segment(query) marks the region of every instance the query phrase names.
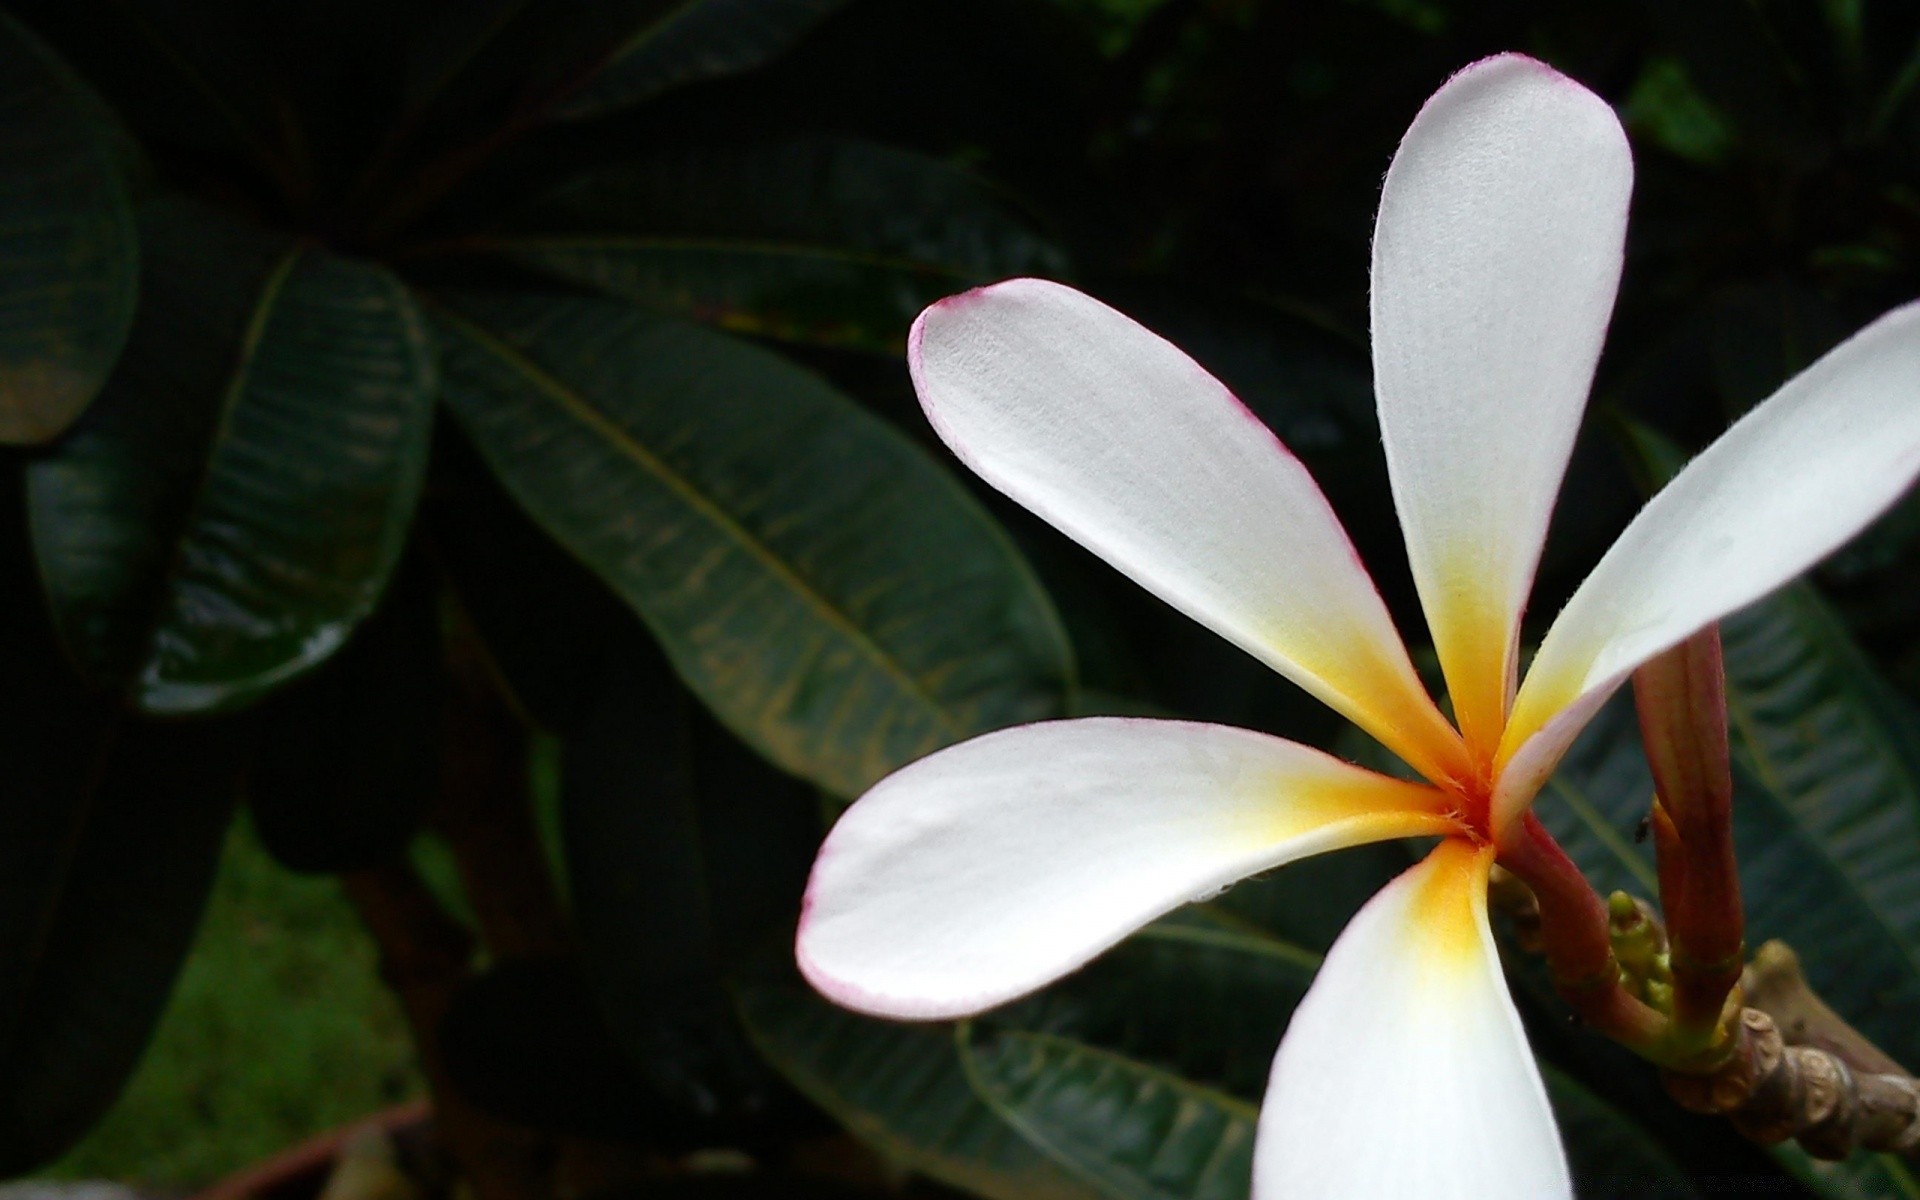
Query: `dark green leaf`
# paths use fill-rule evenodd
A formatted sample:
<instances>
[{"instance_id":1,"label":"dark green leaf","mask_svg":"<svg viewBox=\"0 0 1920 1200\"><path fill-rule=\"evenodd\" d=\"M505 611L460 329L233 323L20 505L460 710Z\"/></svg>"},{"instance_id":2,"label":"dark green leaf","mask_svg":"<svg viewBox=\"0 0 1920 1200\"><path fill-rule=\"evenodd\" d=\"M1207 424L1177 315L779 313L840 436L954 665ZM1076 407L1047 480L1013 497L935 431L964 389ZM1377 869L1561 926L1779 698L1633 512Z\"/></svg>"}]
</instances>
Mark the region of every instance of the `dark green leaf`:
<instances>
[{"instance_id":1,"label":"dark green leaf","mask_svg":"<svg viewBox=\"0 0 1920 1200\"><path fill-rule=\"evenodd\" d=\"M0 442L17 443L47 441L68 427L100 389L123 346L134 310L137 268L135 229L107 132L100 127L100 104L62 61L10 17L0 13L0 99L8 120L0 125L0 160L8 165L0 191L0 387Z\"/></svg>"},{"instance_id":2,"label":"dark green leaf","mask_svg":"<svg viewBox=\"0 0 1920 1200\"><path fill-rule=\"evenodd\" d=\"M1920 715L1888 686L1810 585L1795 584L1721 622L1736 789L1735 820L1751 943L1780 936L1800 952L1813 986L1848 1019L1901 1061L1920 1061L1920 751L1914 750ZM1644 813L1651 786L1621 701L1614 702L1552 785L1567 798L1582 850L1567 845L1581 863L1605 873L1606 886L1653 894L1651 854L1618 836ZM1631 429L1635 451L1656 483L1671 473L1676 457L1655 435Z\"/></svg>"},{"instance_id":3,"label":"dark green leaf","mask_svg":"<svg viewBox=\"0 0 1920 1200\"><path fill-rule=\"evenodd\" d=\"M598 578L532 521L494 477L453 422L439 426L432 483L425 496L422 515L427 544L457 594L461 611L470 620L492 664L518 705L546 730L565 734L591 718L612 666L602 646L616 644L644 630L637 616Z\"/></svg>"},{"instance_id":4,"label":"dark green leaf","mask_svg":"<svg viewBox=\"0 0 1920 1200\"><path fill-rule=\"evenodd\" d=\"M833 1006L795 978L759 977L736 986L741 1014L761 1051L794 1085L864 1141L902 1165L989 1200L1099 1200L1101 1191L1062 1170L1028 1143L976 1094L964 1071L952 1026L903 1024L862 1018Z\"/></svg>"},{"instance_id":5,"label":"dark green leaf","mask_svg":"<svg viewBox=\"0 0 1920 1200\"><path fill-rule=\"evenodd\" d=\"M1693 1200L1701 1195L1685 1172L1643 1128L1565 1073L1545 1067L1543 1075L1580 1200Z\"/></svg>"},{"instance_id":6,"label":"dark green leaf","mask_svg":"<svg viewBox=\"0 0 1920 1200\"><path fill-rule=\"evenodd\" d=\"M1813 1159L1792 1142L1770 1148L1774 1157L1792 1174L1816 1194L1828 1200L1920 1200L1920 1182L1910 1164L1892 1155L1857 1153L1842 1162L1829 1162Z\"/></svg>"},{"instance_id":7,"label":"dark green leaf","mask_svg":"<svg viewBox=\"0 0 1920 1200\"><path fill-rule=\"evenodd\" d=\"M1111 1196L1163 1200L1244 1196L1248 1184L1255 1112L1286 1020L1310 983L1321 956L1271 936L1210 905L1197 905L1156 922L1083 969L1024 1003L980 1019L967 1032L964 1046L970 1076L983 1097L1040 1149Z\"/></svg>"},{"instance_id":8,"label":"dark green leaf","mask_svg":"<svg viewBox=\"0 0 1920 1200\"><path fill-rule=\"evenodd\" d=\"M617 590L650 625L684 680L734 730L776 764L849 796L892 769L949 742L987 729L1059 714L1070 675L1070 652L1047 598L995 526L957 485L906 441L814 377L770 354L694 326L655 320L625 305L527 294L464 297L445 318L448 402L491 466L536 520Z\"/></svg>"},{"instance_id":9,"label":"dark green leaf","mask_svg":"<svg viewBox=\"0 0 1920 1200\"><path fill-rule=\"evenodd\" d=\"M626 637L600 645L614 666L588 718L562 744L561 831L582 962L593 1001L627 1058L668 1109L713 1131L736 1131L771 1107L776 1083L748 1043L726 991L722 971L745 945L790 925L818 839L818 824L805 785L782 777L708 723L641 630L632 627Z\"/></svg>"},{"instance_id":10,"label":"dark green leaf","mask_svg":"<svg viewBox=\"0 0 1920 1200\"><path fill-rule=\"evenodd\" d=\"M1257 1109L1251 1104L1125 1056L1058 1035L1012 1030L990 1031L974 1025L963 1043L969 1075L985 1098L1034 1145L1100 1187L1106 1195L1133 1200L1242 1200L1249 1188Z\"/></svg>"},{"instance_id":11,"label":"dark green leaf","mask_svg":"<svg viewBox=\"0 0 1920 1200\"><path fill-rule=\"evenodd\" d=\"M1886 884L1875 879L1875 858L1914 852L1896 841L1861 858L1861 845L1829 839L1836 830L1822 814L1809 811L1807 797L1780 794L1738 762L1736 766L1735 833L1751 943L1779 936L1799 950L1813 986L1846 1017L1898 1058L1913 1058L1920 1010L1920 970L1898 925L1911 915L1880 907ZM1657 893L1651 847L1634 841L1634 830L1647 811L1652 791L1629 698L1622 696L1609 703L1573 748L1536 808L1537 814L1603 893L1618 889L1648 898ZM1837 790L1858 782L1862 767L1853 763ZM1730 695L1741 685L1730 678Z\"/></svg>"},{"instance_id":12,"label":"dark green leaf","mask_svg":"<svg viewBox=\"0 0 1920 1200\"><path fill-rule=\"evenodd\" d=\"M1320 956L1255 930L1210 905L1200 905L1156 923L1083 970L1023 1005L982 1019L974 1046L988 1048L976 1064L984 1090L1037 1145L1102 1182L1111 1195L1131 1197L1239 1196L1204 1160L1209 1139L1244 1180L1246 1148L1240 1143L1247 1105L1259 1102L1285 1021L1310 983ZM1682 1171L1641 1126L1563 1074L1544 1071L1581 1198L1694 1197Z\"/></svg>"},{"instance_id":13,"label":"dark green leaf","mask_svg":"<svg viewBox=\"0 0 1920 1200\"><path fill-rule=\"evenodd\" d=\"M556 194L541 208L537 235L507 235L474 243L556 275L659 310L762 336L898 353L910 322L927 304L968 287L1016 275L1059 275L1065 262L977 178L938 159L850 138L806 137L732 148L699 147L594 172Z\"/></svg>"},{"instance_id":14,"label":"dark green leaf","mask_svg":"<svg viewBox=\"0 0 1920 1200\"><path fill-rule=\"evenodd\" d=\"M1822 133L1810 113L1802 87L1804 77L1792 56L1795 50L1774 26L1765 6L1740 0L1695 0L1687 5L1652 2L1644 3L1664 43L1678 54L1690 79L1752 152L1770 160L1806 164L1819 155Z\"/></svg>"},{"instance_id":15,"label":"dark green leaf","mask_svg":"<svg viewBox=\"0 0 1920 1200\"><path fill-rule=\"evenodd\" d=\"M472 67L508 28L512 27L528 6L529 0L464 0L460 4L449 5L428 17L407 50L401 108L408 117L417 119L422 112L444 96L462 73Z\"/></svg>"},{"instance_id":16,"label":"dark green leaf","mask_svg":"<svg viewBox=\"0 0 1920 1200\"><path fill-rule=\"evenodd\" d=\"M1261 931L1212 903L1188 907L1149 926L1087 966L1024 1003L983 1019L994 1027L1061 1035L1133 1058L1253 1103L1264 1093L1272 1059L1288 1017L1307 989L1320 962L1319 954Z\"/></svg>"},{"instance_id":17,"label":"dark green leaf","mask_svg":"<svg viewBox=\"0 0 1920 1200\"><path fill-rule=\"evenodd\" d=\"M338 655L305 678L267 701L261 708L246 791L256 834L278 862L296 871L336 873L375 866L402 857L419 826L437 782L445 713L445 684L436 593L423 573L404 573L381 606Z\"/></svg>"},{"instance_id":18,"label":"dark green leaf","mask_svg":"<svg viewBox=\"0 0 1920 1200\"><path fill-rule=\"evenodd\" d=\"M1869 913L1871 924L1850 934L1872 938L1900 961L1899 981L1867 987L1867 974L1835 936L1798 938L1781 932L1800 951L1825 998L1904 1062L1920 1061L1920 798L1920 764L1915 758L1917 720L1907 702L1890 691L1812 588L1800 584L1722 623L1728 678L1727 697L1734 752L1756 786L1742 789L1735 801L1751 809L1767 799L1777 807L1782 823L1817 851L1840 881L1843 893ZM1771 913L1812 922L1839 898L1792 874L1763 875L1768 847L1747 841L1740 849L1757 876L1748 893L1756 932L1771 932L1762 921Z\"/></svg>"},{"instance_id":19,"label":"dark green leaf","mask_svg":"<svg viewBox=\"0 0 1920 1200\"><path fill-rule=\"evenodd\" d=\"M1717 165L1725 160L1732 140L1725 119L1690 80L1683 62L1669 57L1655 57L1645 64L1621 108L1624 122L1641 137L1682 158L1705 165Z\"/></svg>"},{"instance_id":20,"label":"dark green leaf","mask_svg":"<svg viewBox=\"0 0 1920 1200\"><path fill-rule=\"evenodd\" d=\"M404 288L378 267L301 246L184 203L163 201L142 211L142 235L149 252L140 317L119 368L84 422L29 474L34 535L45 585L69 648L96 679L126 688L141 707L161 713L213 710L241 705L327 657L374 605L398 557L422 480L432 413L434 366L429 337Z\"/></svg>"},{"instance_id":21,"label":"dark green leaf","mask_svg":"<svg viewBox=\"0 0 1920 1200\"><path fill-rule=\"evenodd\" d=\"M8 787L0 805L0 1002L0 1176L17 1174L56 1158L107 1111L131 1073L163 1009L212 884L235 793L236 758L230 730L219 726L168 727L130 719L94 745L88 761L65 763L61 777L42 775L39 788ZM10 779L18 760L39 752L16 743L6 747ZM33 704L38 698L17 694L13 703ZM23 734L32 726L8 723Z\"/></svg>"},{"instance_id":22,"label":"dark green leaf","mask_svg":"<svg viewBox=\"0 0 1920 1200\"><path fill-rule=\"evenodd\" d=\"M1215 902L1216 906L1249 922L1268 935L1317 953L1329 948L1355 912L1383 886L1411 866L1414 859L1400 843L1376 843L1316 856L1235 886Z\"/></svg>"},{"instance_id":23,"label":"dark green leaf","mask_svg":"<svg viewBox=\"0 0 1920 1200\"><path fill-rule=\"evenodd\" d=\"M664 13L654 17L613 50L590 83L570 97L555 112L561 118L589 117L631 106L683 84L748 71L781 54L846 0L681 0Z\"/></svg>"}]
</instances>

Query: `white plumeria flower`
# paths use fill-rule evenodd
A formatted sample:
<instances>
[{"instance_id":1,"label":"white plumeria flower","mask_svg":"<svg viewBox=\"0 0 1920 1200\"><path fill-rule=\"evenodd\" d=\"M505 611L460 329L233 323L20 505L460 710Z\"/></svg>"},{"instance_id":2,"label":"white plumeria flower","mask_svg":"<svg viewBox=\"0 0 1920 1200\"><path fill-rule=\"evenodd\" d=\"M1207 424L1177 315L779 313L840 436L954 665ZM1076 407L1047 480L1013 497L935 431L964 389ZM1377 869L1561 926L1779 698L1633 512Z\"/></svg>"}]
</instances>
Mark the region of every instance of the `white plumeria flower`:
<instances>
[{"instance_id":1,"label":"white plumeria flower","mask_svg":"<svg viewBox=\"0 0 1920 1200\"><path fill-rule=\"evenodd\" d=\"M1260 1121L1253 1191L1268 1200L1443 1198L1534 1200L1572 1194L1550 1110L1498 963L1486 913L1487 870L1578 730L1639 664L1803 572L1893 503L1920 469L1920 304L1890 312L1815 363L1729 430L1641 511L1560 614L1516 689L1519 624L1617 289L1632 168L1624 131L1605 102L1540 62L1510 54L1475 63L1449 80L1417 116L1385 177L1372 260L1373 357L1380 424L1416 584L1457 715L1457 729L1429 699L1351 542L1305 469L1222 385L1172 345L1101 303L1059 284L1022 278L956 296L924 312L909 341L912 375L933 428L970 468L1148 589L1330 704L1420 771L1427 785L1394 780L1264 733L1177 721L1093 718L1002 729L934 754L884 779L848 810L822 846L805 903L796 953L808 980L842 1006L895 1019L951 1019L1004 1003L1071 972L1152 918L1249 875L1321 851L1389 838L1440 834L1439 847L1367 903L1335 944L1284 1036Z\"/></svg>"}]
</instances>

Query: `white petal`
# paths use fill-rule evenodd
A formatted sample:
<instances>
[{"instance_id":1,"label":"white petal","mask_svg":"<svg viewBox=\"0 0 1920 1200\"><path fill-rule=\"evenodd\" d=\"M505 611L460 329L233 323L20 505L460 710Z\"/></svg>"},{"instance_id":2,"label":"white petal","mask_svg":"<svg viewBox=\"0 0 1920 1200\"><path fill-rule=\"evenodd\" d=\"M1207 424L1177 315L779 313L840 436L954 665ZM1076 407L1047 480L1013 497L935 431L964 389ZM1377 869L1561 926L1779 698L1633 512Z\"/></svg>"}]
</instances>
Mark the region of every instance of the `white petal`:
<instances>
[{"instance_id":1,"label":"white petal","mask_svg":"<svg viewBox=\"0 0 1920 1200\"><path fill-rule=\"evenodd\" d=\"M1417 680L1386 609L1322 493L1304 468L1226 388L1175 347L1104 304L1060 284L1022 278L955 296L926 310L909 337L909 366L935 431L974 471L1151 591L1268 663L1372 733L1431 778L1465 770L1457 739Z\"/></svg>"},{"instance_id":2,"label":"white petal","mask_svg":"<svg viewBox=\"0 0 1920 1200\"><path fill-rule=\"evenodd\" d=\"M1565 607L1549 631L1519 693L1503 754L1517 761L1522 744L1564 709L1593 707L1596 697L1612 691L1639 665L1703 627L1787 583L1850 538L1901 496L1920 470L1920 303L1887 313L1815 363L1742 419L1686 468L1642 510Z\"/></svg>"},{"instance_id":3,"label":"white petal","mask_svg":"<svg viewBox=\"0 0 1920 1200\"><path fill-rule=\"evenodd\" d=\"M1170 721L1094 717L997 731L933 754L882 780L843 815L819 853L803 907L796 958L817 989L843 1006L878 1015L929 1020L973 1013L1025 994L1080 966L1156 916L1263 869L1328 849L1455 828L1435 790L1380 776L1295 743L1240 729Z\"/></svg>"},{"instance_id":4,"label":"white petal","mask_svg":"<svg viewBox=\"0 0 1920 1200\"><path fill-rule=\"evenodd\" d=\"M1517 633L1560 482L1580 421L1618 283L1633 167L1625 137L1609 105L1568 78L1529 57L1502 54L1461 70L1426 103L1403 141L1386 176L1372 253L1372 335L1378 405L1393 487L1416 581L1457 713L1470 743L1494 750L1510 696Z\"/></svg>"},{"instance_id":5,"label":"white petal","mask_svg":"<svg viewBox=\"0 0 1920 1200\"><path fill-rule=\"evenodd\" d=\"M1491 830L1496 843L1502 840L1514 821L1525 814L1553 774L1562 756L1625 678L1622 674L1604 685L1581 693L1574 701L1553 714L1538 731L1519 744L1517 751L1500 766L1490 805Z\"/></svg>"},{"instance_id":6,"label":"white petal","mask_svg":"<svg viewBox=\"0 0 1920 1200\"><path fill-rule=\"evenodd\" d=\"M1449 838L1425 861L1394 881L1358 913L1333 947L1286 1030L1263 1105L1253 1170L1254 1200L1571 1200L1571 1185L1547 1097L1504 981L1486 918L1485 885L1492 852Z\"/></svg>"}]
</instances>

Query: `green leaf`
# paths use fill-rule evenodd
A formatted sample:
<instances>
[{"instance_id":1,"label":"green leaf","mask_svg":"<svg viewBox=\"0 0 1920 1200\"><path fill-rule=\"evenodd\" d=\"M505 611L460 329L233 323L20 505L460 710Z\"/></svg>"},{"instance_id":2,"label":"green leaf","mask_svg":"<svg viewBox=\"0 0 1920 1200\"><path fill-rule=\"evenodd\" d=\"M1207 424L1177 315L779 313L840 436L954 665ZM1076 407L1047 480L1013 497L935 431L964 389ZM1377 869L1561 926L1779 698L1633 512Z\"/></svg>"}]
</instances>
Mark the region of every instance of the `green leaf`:
<instances>
[{"instance_id":1,"label":"green leaf","mask_svg":"<svg viewBox=\"0 0 1920 1200\"><path fill-rule=\"evenodd\" d=\"M962 1034L969 1075L982 1097L1043 1151L1111 1196L1159 1200L1239 1199L1248 1189L1256 1112L1285 1023L1310 983L1321 955L1266 934L1213 904L1201 904L1165 917L1027 1002L977 1020Z\"/></svg>"},{"instance_id":2,"label":"green leaf","mask_svg":"<svg viewBox=\"0 0 1920 1200\"><path fill-rule=\"evenodd\" d=\"M925 306L955 291L1015 275L1060 275L1065 261L977 177L935 158L851 138L812 136L739 147L697 147L596 171L552 195L536 213L538 232L479 239L468 245L500 253L549 273L649 307L747 333L793 341L899 353L911 321Z\"/></svg>"},{"instance_id":3,"label":"green leaf","mask_svg":"<svg viewBox=\"0 0 1920 1200\"><path fill-rule=\"evenodd\" d=\"M1272 1059L1289 1015L1310 986L1321 954L1266 933L1213 903L1191 906L1153 923L1085 967L1023 1003L984 1019L995 1027L1061 1035L1125 1055L1252 1103L1264 1094Z\"/></svg>"},{"instance_id":4,"label":"green leaf","mask_svg":"<svg viewBox=\"0 0 1920 1200\"><path fill-rule=\"evenodd\" d=\"M1640 1125L1565 1073L1546 1066L1542 1072L1580 1200L1694 1200L1701 1195L1682 1168Z\"/></svg>"},{"instance_id":5,"label":"green leaf","mask_svg":"<svg viewBox=\"0 0 1920 1200\"><path fill-rule=\"evenodd\" d=\"M1920 801L1920 762L1915 759L1919 723L1910 705L1881 680L1835 616L1808 585L1796 585L1721 624L1728 677L1727 697L1733 751L1755 786L1740 789L1735 803L1750 808L1770 800L1780 819L1828 864L1844 895L1864 909L1871 923L1863 928L1841 928L1844 910L1833 893L1791 873L1767 874L1767 845L1744 841L1740 849L1757 877L1747 893L1755 933L1770 934L1774 923L1829 921L1829 935L1783 936L1799 950L1821 995L1903 1062L1920 1061ZM1846 943L1870 937L1900 968L1876 987L1871 972L1849 954Z\"/></svg>"},{"instance_id":6,"label":"green leaf","mask_svg":"<svg viewBox=\"0 0 1920 1200\"><path fill-rule=\"evenodd\" d=\"M1652 3L1645 6L1661 42L1676 51L1688 77L1729 126L1748 152L1767 161L1806 165L1818 161L1825 133L1815 120L1807 91L1806 63L1795 58L1809 49L1782 34L1764 5L1737 0L1697 0L1685 5Z\"/></svg>"},{"instance_id":7,"label":"green leaf","mask_svg":"<svg viewBox=\"0 0 1920 1200\"><path fill-rule=\"evenodd\" d=\"M114 146L100 124L101 106L67 66L12 18L0 13L0 103L8 117L0 126L0 160L7 164L6 183L0 190L0 371L0 442L29 443L50 440L68 427L99 391L123 346L134 311L138 259L134 224L118 171Z\"/></svg>"},{"instance_id":8,"label":"green leaf","mask_svg":"<svg viewBox=\"0 0 1920 1200\"><path fill-rule=\"evenodd\" d=\"M217 725L163 726L128 718L57 775L42 775L39 787L10 786L0 798L0 979L0 1173L11 1176L53 1160L103 1116L131 1074L162 1012L211 887L234 799L237 762L230 730ZM38 731L34 725L10 723L4 754L10 779L22 780L18 766L40 750L21 744ZM13 703L34 704L36 697L21 695Z\"/></svg>"},{"instance_id":9,"label":"green leaf","mask_svg":"<svg viewBox=\"0 0 1920 1200\"><path fill-rule=\"evenodd\" d=\"M1021 1005L978 1020L971 1044L976 1085L1034 1144L1102 1185L1109 1195L1172 1200L1243 1195L1249 1125L1285 1022L1310 983L1321 956L1261 932L1212 905L1199 905L1157 922L1088 967ZM1579 1195L1587 1200L1695 1197L1684 1171L1642 1125L1562 1072L1542 1067Z\"/></svg>"},{"instance_id":10,"label":"green leaf","mask_svg":"<svg viewBox=\"0 0 1920 1200\"><path fill-rule=\"evenodd\" d=\"M1897 1057L1912 1060L1920 1047L1913 1022L1920 1013L1920 851L1911 768L1899 751L1906 721L1879 707L1884 691L1813 593L1796 587L1723 623L1736 780L1735 816L1751 942L1781 936L1801 952L1814 986L1842 1013ZM1631 838L1652 793L1628 704L1624 697L1608 706L1569 756L1539 812L1597 885L1653 895L1655 880L1651 850Z\"/></svg>"},{"instance_id":11,"label":"green leaf","mask_svg":"<svg viewBox=\"0 0 1920 1200\"><path fill-rule=\"evenodd\" d=\"M989 517L919 450L816 378L764 351L697 327L657 320L623 304L530 294L464 295L444 317L448 404L499 477L540 524L619 592L648 623L687 684L761 755L842 795L853 795L897 766L975 732L1059 714L1071 674L1070 651L1047 597Z\"/></svg>"},{"instance_id":12,"label":"green leaf","mask_svg":"<svg viewBox=\"0 0 1920 1200\"><path fill-rule=\"evenodd\" d=\"M600 648L645 632L639 619L615 593L534 523L493 476L455 424L447 424L435 441L434 483L422 501L422 531L433 558L457 594L460 612L470 621L499 679L508 689L515 704L545 730L564 735L590 719L614 667Z\"/></svg>"},{"instance_id":13,"label":"green leaf","mask_svg":"<svg viewBox=\"0 0 1920 1200\"><path fill-rule=\"evenodd\" d=\"M1920 1181L1911 1165L1894 1155L1858 1153L1839 1163L1815 1160L1792 1142L1770 1147L1771 1154L1796 1178L1816 1194L1829 1200L1920 1200Z\"/></svg>"},{"instance_id":14,"label":"green leaf","mask_svg":"<svg viewBox=\"0 0 1920 1200\"><path fill-rule=\"evenodd\" d=\"M241 705L326 658L373 607L400 553L422 481L432 414L434 363L427 332L405 289L383 270L243 226L199 206L168 200L142 209L142 238L149 251L139 318L121 365L84 421L28 474L33 528L43 579L69 649L97 681L127 690L138 705L157 714L217 710Z\"/></svg>"},{"instance_id":15,"label":"green leaf","mask_svg":"<svg viewBox=\"0 0 1920 1200\"><path fill-rule=\"evenodd\" d=\"M1215 902L1215 906L1246 921L1268 935L1316 953L1328 950L1355 912L1381 888L1411 866L1415 859L1405 844L1394 842L1370 844L1321 854L1234 886ZM1381 765L1356 756L1353 760L1379 770ZM1367 743L1383 757L1390 757L1368 738Z\"/></svg>"},{"instance_id":16,"label":"green leaf","mask_svg":"<svg viewBox=\"0 0 1920 1200\"><path fill-rule=\"evenodd\" d=\"M1706 166L1723 165L1733 141L1725 119L1691 81L1683 62L1670 57L1655 57L1646 62L1621 107L1624 123L1646 140L1679 157Z\"/></svg>"},{"instance_id":17,"label":"green leaf","mask_svg":"<svg viewBox=\"0 0 1920 1200\"><path fill-rule=\"evenodd\" d=\"M556 117L571 119L596 116L637 104L684 84L748 71L786 51L817 23L842 5L846 0L681 0L634 32L606 58L591 81L555 110Z\"/></svg>"},{"instance_id":18,"label":"green leaf","mask_svg":"<svg viewBox=\"0 0 1920 1200\"><path fill-rule=\"evenodd\" d=\"M1131 1200L1242 1200L1249 1190L1257 1109L1251 1104L1133 1059L1057 1035L1014 1030L989 1031L975 1025L961 1035L968 1074L984 1097L1037 1147L1100 1187L1106 1195Z\"/></svg>"},{"instance_id":19,"label":"green leaf","mask_svg":"<svg viewBox=\"0 0 1920 1200\"><path fill-rule=\"evenodd\" d=\"M587 719L567 735L561 750L561 831L581 962L593 1003L628 1061L652 1089L658 1106L723 1138L771 1107L777 1085L742 1031L723 978L744 949L777 931L789 934L820 834L811 789L764 764L707 719L639 628L599 646L613 665Z\"/></svg>"},{"instance_id":20,"label":"green leaf","mask_svg":"<svg viewBox=\"0 0 1920 1200\"><path fill-rule=\"evenodd\" d=\"M1053 1164L980 1099L969 1082L951 1026L895 1023L864 1018L832 1006L796 978L770 975L740 982L734 991L743 1018L761 1051L790 1081L858 1137L903 1166L988 1200L1098 1200L1102 1192Z\"/></svg>"}]
</instances>

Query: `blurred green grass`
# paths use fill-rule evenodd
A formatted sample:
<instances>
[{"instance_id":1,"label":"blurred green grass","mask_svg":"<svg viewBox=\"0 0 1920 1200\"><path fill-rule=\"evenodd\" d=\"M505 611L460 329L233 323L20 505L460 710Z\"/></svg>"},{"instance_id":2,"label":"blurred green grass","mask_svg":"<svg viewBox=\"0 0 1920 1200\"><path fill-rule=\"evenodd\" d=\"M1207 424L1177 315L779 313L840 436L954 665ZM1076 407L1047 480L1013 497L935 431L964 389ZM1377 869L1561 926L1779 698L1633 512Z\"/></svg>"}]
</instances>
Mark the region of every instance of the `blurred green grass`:
<instances>
[{"instance_id":1,"label":"blurred green grass","mask_svg":"<svg viewBox=\"0 0 1920 1200\"><path fill-rule=\"evenodd\" d=\"M403 1019L377 975L375 950L334 879L295 876L271 861L242 818L229 833L209 910L158 1031L133 1079L106 1120L45 1175L60 1178L110 1178L168 1190L202 1185L312 1135L422 1093Z\"/></svg>"}]
</instances>

